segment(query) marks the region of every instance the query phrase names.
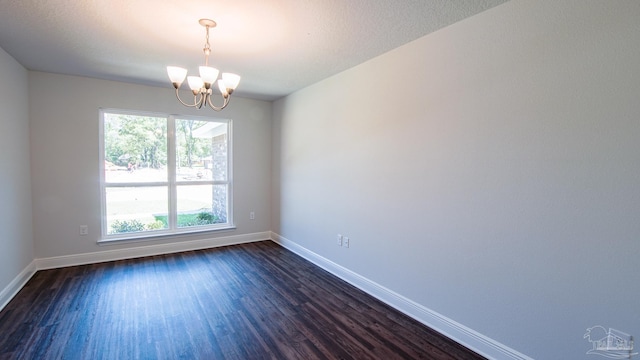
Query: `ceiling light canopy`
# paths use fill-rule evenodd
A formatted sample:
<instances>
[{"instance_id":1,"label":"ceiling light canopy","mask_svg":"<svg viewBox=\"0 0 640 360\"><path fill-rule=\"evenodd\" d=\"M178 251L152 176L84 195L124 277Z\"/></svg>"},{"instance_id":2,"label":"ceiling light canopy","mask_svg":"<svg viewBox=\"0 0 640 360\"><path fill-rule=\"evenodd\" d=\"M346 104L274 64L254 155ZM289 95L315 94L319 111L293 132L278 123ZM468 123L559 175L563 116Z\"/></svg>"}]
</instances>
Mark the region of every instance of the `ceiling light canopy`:
<instances>
[{"instance_id":1,"label":"ceiling light canopy","mask_svg":"<svg viewBox=\"0 0 640 360\"><path fill-rule=\"evenodd\" d=\"M185 106L190 107L194 107L199 109L208 104L213 110L218 111L222 110L228 105L231 95L238 85L240 80L240 76L232 73L222 73L221 79L218 80L219 70L209 66L208 59L211 52L211 48L209 42L209 29L213 28L217 25L215 21L208 19L200 19L199 23L206 28L206 39L205 46L203 50L205 57L205 65L199 67L199 76L187 76L187 69L175 66L167 66L167 71L169 78L175 89L177 99ZM193 94L193 103L187 103L182 100L179 95L179 89L186 77L188 85ZM217 82L219 90L223 98L223 104L219 107L215 106L212 101L213 90L212 85Z\"/></svg>"}]
</instances>

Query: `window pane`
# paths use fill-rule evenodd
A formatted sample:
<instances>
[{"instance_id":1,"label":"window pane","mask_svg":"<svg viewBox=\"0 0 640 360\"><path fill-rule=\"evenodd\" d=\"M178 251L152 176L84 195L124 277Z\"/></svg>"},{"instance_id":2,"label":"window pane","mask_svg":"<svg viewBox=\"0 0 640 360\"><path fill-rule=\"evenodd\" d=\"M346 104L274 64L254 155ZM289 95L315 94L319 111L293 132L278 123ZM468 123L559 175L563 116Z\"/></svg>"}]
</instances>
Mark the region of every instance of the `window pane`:
<instances>
[{"instance_id":1,"label":"window pane","mask_svg":"<svg viewBox=\"0 0 640 360\"><path fill-rule=\"evenodd\" d=\"M177 187L177 193L178 227L200 226L227 222L227 185L183 185Z\"/></svg>"},{"instance_id":2,"label":"window pane","mask_svg":"<svg viewBox=\"0 0 640 360\"><path fill-rule=\"evenodd\" d=\"M168 208L168 188L165 186L156 186L152 187L114 187L106 188L107 234L113 234L135 232L159 230L168 228L167 220Z\"/></svg>"},{"instance_id":3,"label":"window pane","mask_svg":"<svg viewBox=\"0 0 640 360\"><path fill-rule=\"evenodd\" d=\"M110 183L151 182L166 182L168 178L167 173L167 118L158 117L104 113L105 182Z\"/></svg>"},{"instance_id":4,"label":"window pane","mask_svg":"<svg viewBox=\"0 0 640 360\"><path fill-rule=\"evenodd\" d=\"M227 181L227 139L228 127L226 122L199 121L195 120L180 119L176 119L176 171L177 181L191 181L206 180Z\"/></svg>"}]
</instances>

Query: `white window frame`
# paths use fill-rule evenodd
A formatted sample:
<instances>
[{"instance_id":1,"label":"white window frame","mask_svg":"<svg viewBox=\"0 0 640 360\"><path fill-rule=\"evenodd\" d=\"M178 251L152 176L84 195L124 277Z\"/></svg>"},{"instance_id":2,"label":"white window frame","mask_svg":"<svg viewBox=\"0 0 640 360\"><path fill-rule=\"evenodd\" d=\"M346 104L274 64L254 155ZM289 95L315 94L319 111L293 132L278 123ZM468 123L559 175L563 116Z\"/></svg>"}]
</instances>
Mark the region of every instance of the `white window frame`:
<instances>
[{"instance_id":1,"label":"white window frame","mask_svg":"<svg viewBox=\"0 0 640 360\"><path fill-rule=\"evenodd\" d=\"M150 238L184 234L188 234L235 229L233 218L233 131L232 120L219 118L169 114L164 113L104 108L99 108L99 164L101 203L101 237L97 243L103 243L115 241L136 240L146 240ZM168 180L164 182L155 182L107 183L105 177L105 154L104 113L154 117L163 117L167 119L167 158ZM175 126L176 120L188 120L222 122L227 123L227 181L214 180L178 181L176 177L176 135ZM169 227L165 229L126 233L108 234L107 221L107 212L106 189L114 187L142 187L145 186L168 186L168 215ZM181 185L227 185L227 222L201 226L177 227L177 187Z\"/></svg>"}]
</instances>

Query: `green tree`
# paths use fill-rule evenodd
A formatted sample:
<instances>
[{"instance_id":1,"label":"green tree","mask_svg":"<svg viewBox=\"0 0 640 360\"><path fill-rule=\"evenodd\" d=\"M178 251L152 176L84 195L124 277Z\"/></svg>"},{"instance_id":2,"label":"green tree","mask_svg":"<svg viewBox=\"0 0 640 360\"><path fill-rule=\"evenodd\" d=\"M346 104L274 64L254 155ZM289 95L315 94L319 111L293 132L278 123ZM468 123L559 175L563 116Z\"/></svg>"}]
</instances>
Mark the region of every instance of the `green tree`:
<instances>
[{"instance_id":1,"label":"green tree","mask_svg":"<svg viewBox=\"0 0 640 360\"><path fill-rule=\"evenodd\" d=\"M197 122L193 120L181 120L176 124L178 124L179 132L181 132L184 138L184 143L181 143L183 148L183 153L186 157L186 163L185 165L192 169L193 163L194 141L193 133L194 125Z\"/></svg>"},{"instance_id":2,"label":"green tree","mask_svg":"<svg viewBox=\"0 0 640 360\"><path fill-rule=\"evenodd\" d=\"M176 127L177 135L179 138L178 145L178 152L180 156L179 162L181 166L192 168L195 161L211 155L211 138L200 138L193 135L194 131L210 122L193 120L185 120L181 119L176 121Z\"/></svg>"},{"instance_id":3,"label":"green tree","mask_svg":"<svg viewBox=\"0 0 640 360\"><path fill-rule=\"evenodd\" d=\"M108 114L105 117L105 135L107 147L105 150L105 154L106 159L118 165L125 166L130 163L147 167L156 168L166 165L167 151L167 143L166 139L167 133L166 118L161 118L131 115L113 114Z\"/></svg>"}]
</instances>

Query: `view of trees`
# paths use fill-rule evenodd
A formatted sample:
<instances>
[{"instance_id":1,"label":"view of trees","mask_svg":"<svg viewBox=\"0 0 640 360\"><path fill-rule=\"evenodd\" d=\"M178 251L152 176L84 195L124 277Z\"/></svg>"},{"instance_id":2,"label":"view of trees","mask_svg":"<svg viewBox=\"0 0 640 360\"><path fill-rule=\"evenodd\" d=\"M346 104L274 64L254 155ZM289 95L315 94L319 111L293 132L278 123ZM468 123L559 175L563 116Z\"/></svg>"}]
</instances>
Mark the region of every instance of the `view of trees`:
<instances>
[{"instance_id":1,"label":"view of trees","mask_svg":"<svg viewBox=\"0 0 640 360\"><path fill-rule=\"evenodd\" d=\"M207 225L227 222L227 169L227 122L203 121L165 117L158 117L133 114L103 113L104 126L105 192L108 233L113 234ZM169 208L168 186L173 186L176 199ZM169 182L168 165L175 170L175 182ZM175 163L169 161L168 151L175 148ZM169 225L169 213L176 214L177 222Z\"/></svg>"},{"instance_id":2,"label":"view of trees","mask_svg":"<svg viewBox=\"0 0 640 360\"><path fill-rule=\"evenodd\" d=\"M115 165L126 167L130 164L139 167L158 169L167 166L167 122L165 117L158 118L152 117L121 114L106 114L104 131L105 141L105 160ZM198 138L193 136L193 131L208 123L204 121L188 120L176 120L176 127L178 166L182 167L193 168L198 161L211 155L211 138Z\"/></svg>"},{"instance_id":3,"label":"view of trees","mask_svg":"<svg viewBox=\"0 0 640 360\"><path fill-rule=\"evenodd\" d=\"M146 117L142 118L138 116L115 114L108 114L108 119L105 115L105 160L120 166L127 166L130 164L158 169L162 166L166 166L167 156L167 143L166 138L167 134L166 119L160 118Z\"/></svg>"}]
</instances>

